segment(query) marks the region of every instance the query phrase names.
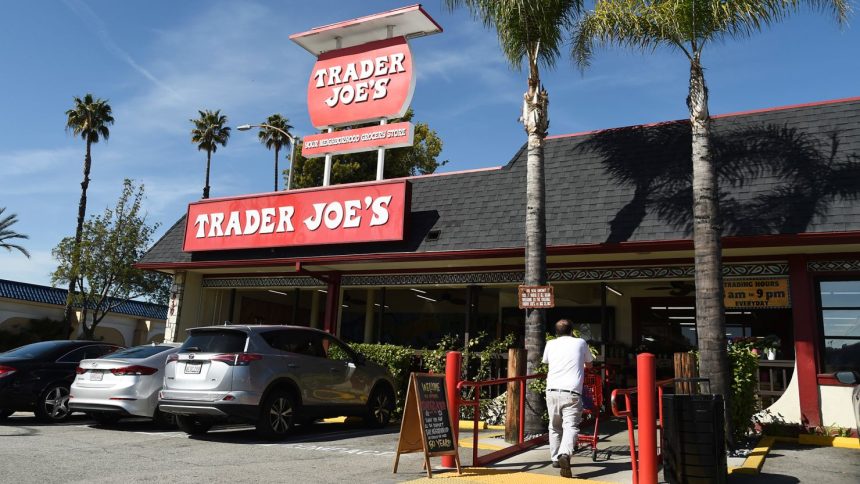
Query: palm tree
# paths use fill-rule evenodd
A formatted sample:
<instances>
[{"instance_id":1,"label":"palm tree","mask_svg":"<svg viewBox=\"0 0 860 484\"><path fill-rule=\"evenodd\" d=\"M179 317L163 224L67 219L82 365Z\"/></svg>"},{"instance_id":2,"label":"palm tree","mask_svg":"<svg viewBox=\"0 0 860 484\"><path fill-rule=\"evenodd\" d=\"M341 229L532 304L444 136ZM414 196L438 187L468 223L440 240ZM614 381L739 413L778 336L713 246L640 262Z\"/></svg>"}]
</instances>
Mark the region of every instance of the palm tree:
<instances>
[{"instance_id":1,"label":"palm tree","mask_svg":"<svg viewBox=\"0 0 860 484\"><path fill-rule=\"evenodd\" d=\"M14 239L28 239L30 238L26 235L18 233L11 229L11 226L17 222L17 215L13 213L3 218L3 213L6 209L6 207L0 207L0 248L6 249L10 252L14 249L18 250L28 258L31 258L29 253L23 246L8 242Z\"/></svg>"},{"instance_id":2,"label":"palm tree","mask_svg":"<svg viewBox=\"0 0 860 484\"><path fill-rule=\"evenodd\" d=\"M279 114L273 114L267 118L258 135L259 140L270 150L274 148L274 191L278 191L278 182L279 176L278 163L279 151L291 140L278 130L291 134L290 130L294 127L289 124L288 118L284 118Z\"/></svg>"},{"instance_id":3,"label":"palm tree","mask_svg":"<svg viewBox=\"0 0 860 484\"><path fill-rule=\"evenodd\" d=\"M198 150L207 152L207 159L205 183L202 199L208 199L210 190L209 181L210 176L211 154L217 151L217 145L226 146L228 140L230 135L230 128L225 126L227 119L226 115L222 115L219 110L212 111L208 110L201 110L199 113L199 118L189 120L195 125L191 132L192 138L192 142L197 144Z\"/></svg>"},{"instance_id":4,"label":"palm tree","mask_svg":"<svg viewBox=\"0 0 860 484\"><path fill-rule=\"evenodd\" d=\"M700 357L700 374L709 379L713 391L724 396L728 413L731 381L726 347L721 255L721 223L719 215L717 178L710 145L711 136L708 95L701 58L704 47L712 42L747 37L804 6L832 11L840 23L845 20L849 10L846 0L598 0L593 10L581 18L573 40L573 56L582 67L587 66L595 45L615 45L648 51L661 47L666 47L684 54L690 62L688 105L692 134L693 198L693 231L696 295L696 324ZM727 412L725 424L730 425L731 421ZM726 435L732 435L730 426Z\"/></svg>"},{"instance_id":5,"label":"palm tree","mask_svg":"<svg viewBox=\"0 0 860 484\"><path fill-rule=\"evenodd\" d=\"M100 139L108 140L110 134L108 126L113 124L112 109L107 100L96 98L91 94L87 93L83 98L73 97L74 107L66 112L67 119L66 126L66 131L84 139L86 143L86 149L81 187L81 194L79 202L78 213L69 283L66 304L64 310L64 321L70 333L71 325L73 294L78 273L80 254L80 246L86 210L87 198L87 191L90 180L91 160L91 145L99 142Z\"/></svg>"},{"instance_id":6,"label":"palm tree","mask_svg":"<svg viewBox=\"0 0 860 484\"><path fill-rule=\"evenodd\" d=\"M524 95L521 120L528 137L525 240L525 285L546 285L546 228L545 205L544 144L548 128L548 94L541 82L540 67L553 68L568 27L582 9L582 0L445 0L450 9L465 5L475 18L483 22L484 26L496 30L505 57L514 68L522 68L525 63L528 70L527 90ZM525 348L527 352L527 374L538 373L545 342L545 310L530 308L527 312L525 326ZM544 404L541 396L529 391L525 427L526 432L536 433L545 431L542 421Z\"/></svg>"}]
</instances>

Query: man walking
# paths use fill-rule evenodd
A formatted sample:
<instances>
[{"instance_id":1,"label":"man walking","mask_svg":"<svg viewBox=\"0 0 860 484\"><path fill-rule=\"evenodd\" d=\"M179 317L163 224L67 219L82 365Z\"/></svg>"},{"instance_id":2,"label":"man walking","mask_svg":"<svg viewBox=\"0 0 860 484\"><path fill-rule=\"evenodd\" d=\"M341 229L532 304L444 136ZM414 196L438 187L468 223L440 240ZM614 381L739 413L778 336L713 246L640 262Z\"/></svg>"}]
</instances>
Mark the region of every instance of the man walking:
<instances>
[{"instance_id":1,"label":"man walking","mask_svg":"<svg viewBox=\"0 0 860 484\"><path fill-rule=\"evenodd\" d=\"M557 338L546 343L543 360L548 365L546 398L549 415L549 438L552 466L560 469L560 476L571 478L570 457L573 452L582 412L582 390L584 378L584 369L591 366L593 358L585 340L572 336L572 324L569 320L561 319L554 325Z\"/></svg>"}]
</instances>

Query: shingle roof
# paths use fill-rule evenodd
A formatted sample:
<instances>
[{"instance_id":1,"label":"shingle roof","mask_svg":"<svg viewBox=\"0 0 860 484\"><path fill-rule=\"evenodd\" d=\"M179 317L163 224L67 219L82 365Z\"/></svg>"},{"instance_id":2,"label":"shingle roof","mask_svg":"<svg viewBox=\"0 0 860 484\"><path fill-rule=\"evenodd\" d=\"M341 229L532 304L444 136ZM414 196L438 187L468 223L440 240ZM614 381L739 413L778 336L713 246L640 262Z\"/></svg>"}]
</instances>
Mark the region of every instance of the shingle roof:
<instances>
[{"instance_id":1,"label":"shingle roof","mask_svg":"<svg viewBox=\"0 0 860 484\"><path fill-rule=\"evenodd\" d=\"M855 231L860 229L860 98L841 101L714 118L713 123L712 151L719 170L724 235L740 236ZM691 135L688 121L676 121L654 125L619 128L578 135L551 137L545 141L547 221L547 243L550 247L632 241L686 240L690 238L691 187ZM401 242L182 253L185 220L182 216L140 261L149 264L233 259L282 258L371 253L402 253L524 247L526 152L522 147L510 162L499 170L412 178L412 204L406 239ZM425 238L430 230L441 231L438 240L430 241Z\"/></svg>"},{"instance_id":2,"label":"shingle roof","mask_svg":"<svg viewBox=\"0 0 860 484\"><path fill-rule=\"evenodd\" d=\"M58 288L0 279L0 298L4 298L64 306L66 301L67 290ZM124 314L141 318L165 320L167 315L167 306L131 300L123 302L111 312ZM111 304L117 300L111 299Z\"/></svg>"}]
</instances>

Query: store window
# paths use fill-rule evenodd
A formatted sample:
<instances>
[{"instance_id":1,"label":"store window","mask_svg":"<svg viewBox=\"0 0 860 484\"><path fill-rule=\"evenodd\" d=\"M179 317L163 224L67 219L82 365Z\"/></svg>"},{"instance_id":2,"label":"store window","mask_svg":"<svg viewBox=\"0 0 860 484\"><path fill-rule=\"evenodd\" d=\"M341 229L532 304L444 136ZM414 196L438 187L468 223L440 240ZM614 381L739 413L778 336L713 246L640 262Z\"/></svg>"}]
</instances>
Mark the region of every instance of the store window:
<instances>
[{"instance_id":1,"label":"store window","mask_svg":"<svg viewBox=\"0 0 860 484\"><path fill-rule=\"evenodd\" d=\"M820 317L822 325L823 343L823 360L825 372L833 372L843 370L860 370L860 280L842 280L840 281L823 281L819 282L820 306Z\"/></svg>"}]
</instances>

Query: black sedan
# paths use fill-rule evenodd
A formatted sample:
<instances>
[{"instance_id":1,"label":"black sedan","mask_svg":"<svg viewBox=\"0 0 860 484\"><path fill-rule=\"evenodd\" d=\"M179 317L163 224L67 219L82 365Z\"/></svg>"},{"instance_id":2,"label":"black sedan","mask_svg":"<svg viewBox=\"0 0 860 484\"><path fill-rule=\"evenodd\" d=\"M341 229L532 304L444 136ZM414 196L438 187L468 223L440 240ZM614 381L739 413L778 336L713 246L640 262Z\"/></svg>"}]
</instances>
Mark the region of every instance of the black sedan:
<instances>
[{"instance_id":1,"label":"black sedan","mask_svg":"<svg viewBox=\"0 0 860 484\"><path fill-rule=\"evenodd\" d=\"M70 386L75 377L78 364L82 359L98 358L121 348L115 345L94 341L78 341L60 340L32 343L0 354L0 420L4 420L16 411L32 411L39 420L47 422L59 422L66 419L70 414L68 403Z\"/></svg>"}]
</instances>

